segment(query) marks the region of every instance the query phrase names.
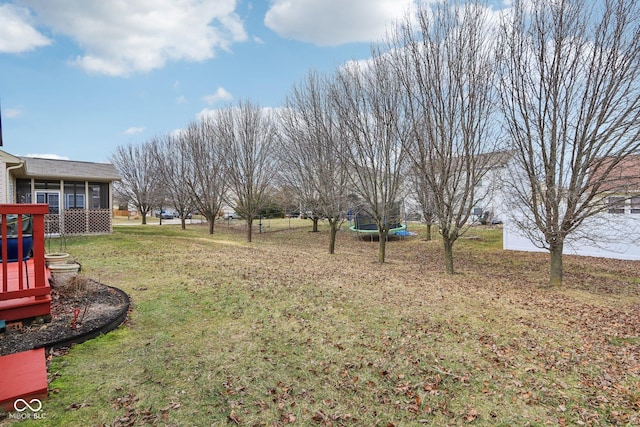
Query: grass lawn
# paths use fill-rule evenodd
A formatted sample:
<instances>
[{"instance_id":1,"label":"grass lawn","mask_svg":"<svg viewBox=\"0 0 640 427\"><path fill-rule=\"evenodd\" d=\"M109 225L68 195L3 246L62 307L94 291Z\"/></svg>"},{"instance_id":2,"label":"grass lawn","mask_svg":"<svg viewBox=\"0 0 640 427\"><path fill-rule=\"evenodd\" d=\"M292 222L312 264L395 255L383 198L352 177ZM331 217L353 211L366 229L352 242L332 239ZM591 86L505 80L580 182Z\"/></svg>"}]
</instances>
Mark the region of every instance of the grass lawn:
<instances>
[{"instance_id":1,"label":"grass lawn","mask_svg":"<svg viewBox=\"0 0 640 427\"><path fill-rule=\"evenodd\" d=\"M148 424L179 426L348 426L485 425L510 426L541 425L640 425L640 262L565 257L565 286L547 289L547 255L501 251L501 229L473 228L455 246L457 275L444 274L441 244L418 237L388 243L386 264L377 264L377 244L359 240L347 231L338 233L337 254L328 256L328 230L310 234L310 220L273 220L263 223L264 234L254 234L254 243L246 244L243 222L236 220L219 224L214 235L208 235L206 224L147 226L117 226L112 235L70 238L66 249L82 263L84 275L127 291L134 305L128 322L114 332L74 347L68 354L53 359L50 368L50 397L42 403L48 426L123 426Z\"/></svg>"}]
</instances>

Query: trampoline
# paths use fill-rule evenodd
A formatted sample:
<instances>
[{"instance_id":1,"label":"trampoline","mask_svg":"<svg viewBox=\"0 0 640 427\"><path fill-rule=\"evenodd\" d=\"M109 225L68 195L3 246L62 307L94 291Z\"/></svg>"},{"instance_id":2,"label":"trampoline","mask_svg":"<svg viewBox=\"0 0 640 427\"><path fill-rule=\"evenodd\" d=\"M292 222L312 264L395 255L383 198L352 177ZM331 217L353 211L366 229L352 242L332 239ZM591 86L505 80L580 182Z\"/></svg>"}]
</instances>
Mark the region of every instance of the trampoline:
<instances>
[{"instance_id":1,"label":"trampoline","mask_svg":"<svg viewBox=\"0 0 640 427\"><path fill-rule=\"evenodd\" d=\"M378 227L372 217L366 214L360 213L356 213L352 218L354 223L349 227L350 231L358 233L361 236L369 236L372 238L378 237L379 233ZM405 236L410 234L401 234L404 233L411 233L406 230L407 226L399 221L399 216L393 216L389 225L389 236Z\"/></svg>"},{"instance_id":2,"label":"trampoline","mask_svg":"<svg viewBox=\"0 0 640 427\"><path fill-rule=\"evenodd\" d=\"M365 227L353 225L349 227L351 231L364 234L378 234L379 232L376 224L369 224L374 227ZM400 235L411 235L412 232L406 232L406 224L392 224L393 228L389 228L389 234ZM404 232L406 234L401 234Z\"/></svg>"}]
</instances>

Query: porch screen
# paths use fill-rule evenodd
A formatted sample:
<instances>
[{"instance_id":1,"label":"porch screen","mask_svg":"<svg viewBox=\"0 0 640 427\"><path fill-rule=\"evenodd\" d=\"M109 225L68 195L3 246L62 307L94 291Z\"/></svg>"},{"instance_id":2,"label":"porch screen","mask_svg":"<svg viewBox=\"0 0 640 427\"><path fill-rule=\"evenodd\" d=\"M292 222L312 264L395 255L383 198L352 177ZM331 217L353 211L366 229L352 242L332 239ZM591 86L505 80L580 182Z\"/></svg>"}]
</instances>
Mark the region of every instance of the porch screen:
<instances>
[{"instance_id":1,"label":"porch screen","mask_svg":"<svg viewBox=\"0 0 640 427\"><path fill-rule=\"evenodd\" d=\"M89 183L89 187L90 209L109 209L109 183Z\"/></svg>"},{"instance_id":2,"label":"porch screen","mask_svg":"<svg viewBox=\"0 0 640 427\"><path fill-rule=\"evenodd\" d=\"M32 203L31 183L31 179L17 179L16 182L16 198L15 203Z\"/></svg>"},{"instance_id":3,"label":"porch screen","mask_svg":"<svg viewBox=\"0 0 640 427\"><path fill-rule=\"evenodd\" d=\"M85 182L73 182L65 181L64 186L64 209L85 209Z\"/></svg>"}]
</instances>

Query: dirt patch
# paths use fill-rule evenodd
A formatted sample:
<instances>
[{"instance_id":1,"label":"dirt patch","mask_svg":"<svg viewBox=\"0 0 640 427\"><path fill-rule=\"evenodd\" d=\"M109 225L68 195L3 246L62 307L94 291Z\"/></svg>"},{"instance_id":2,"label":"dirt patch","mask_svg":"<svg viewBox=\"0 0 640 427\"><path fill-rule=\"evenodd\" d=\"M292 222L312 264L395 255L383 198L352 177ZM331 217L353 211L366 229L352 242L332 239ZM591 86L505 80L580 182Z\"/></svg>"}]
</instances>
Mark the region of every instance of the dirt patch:
<instances>
[{"instance_id":1,"label":"dirt patch","mask_svg":"<svg viewBox=\"0 0 640 427\"><path fill-rule=\"evenodd\" d=\"M35 321L10 324L5 332L0 335L0 355L10 354L41 347L54 348L67 346L74 342L81 342L105 332L123 321L129 305L128 297L122 292L116 289L85 278L78 278L72 285L64 289L52 288L51 318L50 322Z\"/></svg>"}]
</instances>

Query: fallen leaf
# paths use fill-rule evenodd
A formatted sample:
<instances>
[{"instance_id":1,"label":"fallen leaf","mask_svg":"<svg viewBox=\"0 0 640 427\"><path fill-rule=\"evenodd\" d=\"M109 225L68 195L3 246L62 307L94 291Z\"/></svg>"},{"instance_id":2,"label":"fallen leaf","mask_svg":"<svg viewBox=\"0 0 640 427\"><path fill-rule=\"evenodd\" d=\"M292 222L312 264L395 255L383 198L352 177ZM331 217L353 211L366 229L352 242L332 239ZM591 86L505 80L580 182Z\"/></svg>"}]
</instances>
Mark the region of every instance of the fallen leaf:
<instances>
[{"instance_id":1,"label":"fallen leaf","mask_svg":"<svg viewBox=\"0 0 640 427\"><path fill-rule=\"evenodd\" d=\"M229 420L239 425L242 423L242 418L237 415L235 411L236 410L232 410L228 418Z\"/></svg>"},{"instance_id":2,"label":"fallen leaf","mask_svg":"<svg viewBox=\"0 0 640 427\"><path fill-rule=\"evenodd\" d=\"M477 411L473 408L470 408L464 418L466 422L472 422L477 419L478 415Z\"/></svg>"}]
</instances>

